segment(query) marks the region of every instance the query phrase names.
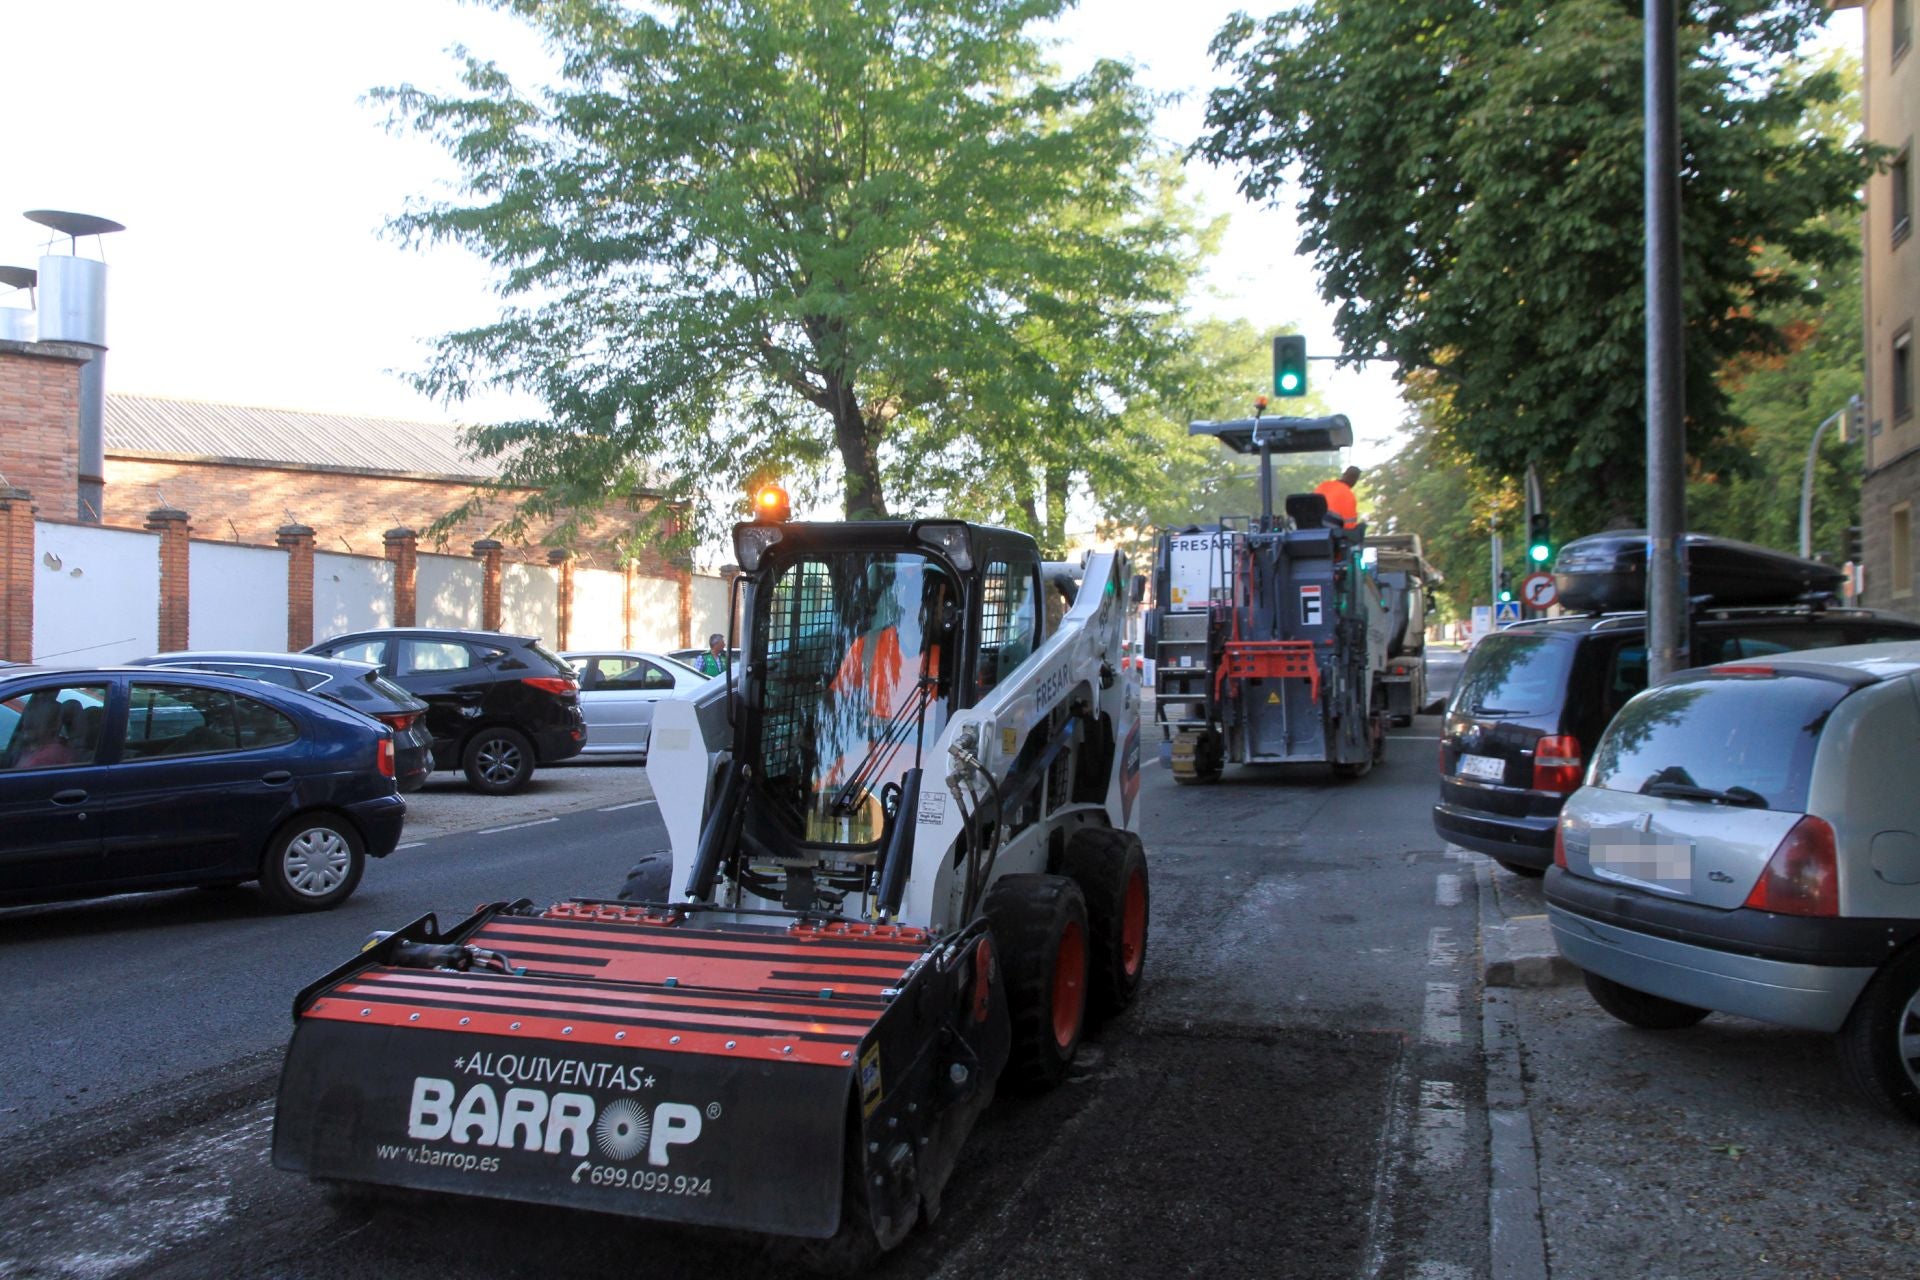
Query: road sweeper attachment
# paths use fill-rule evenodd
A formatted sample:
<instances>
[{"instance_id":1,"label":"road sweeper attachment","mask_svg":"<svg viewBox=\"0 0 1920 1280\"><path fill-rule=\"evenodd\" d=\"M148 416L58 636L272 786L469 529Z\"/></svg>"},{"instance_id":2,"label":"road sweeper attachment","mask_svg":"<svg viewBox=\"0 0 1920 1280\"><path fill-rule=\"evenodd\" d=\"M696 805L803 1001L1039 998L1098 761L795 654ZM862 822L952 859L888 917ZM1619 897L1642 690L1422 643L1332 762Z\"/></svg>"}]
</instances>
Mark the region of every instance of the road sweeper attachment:
<instances>
[{"instance_id":1,"label":"road sweeper attachment","mask_svg":"<svg viewBox=\"0 0 1920 1280\"><path fill-rule=\"evenodd\" d=\"M276 1118L274 1163L318 1178L525 1201L824 1241L829 1248L891 1247L921 1216L932 1217L965 1136L998 1088L1038 1089L1061 1079L1088 1020L1126 1007L1142 980L1147 930L1147 865L1133 827L1139 777L1138 686L1120 674L1124 614L1135 594L1118 556L1093 555L1077 575L1043 567L1024 536L950 521L848 525L753 524L738 531L745 640L722 715L691 700L658 704L648 770L671 841L671 879L637 900L495 903L443 932L431 915L394 932L299 994ZM1052 628L1041 600L1049 586L1074 596Z\"/></svg>"}]
</instances>

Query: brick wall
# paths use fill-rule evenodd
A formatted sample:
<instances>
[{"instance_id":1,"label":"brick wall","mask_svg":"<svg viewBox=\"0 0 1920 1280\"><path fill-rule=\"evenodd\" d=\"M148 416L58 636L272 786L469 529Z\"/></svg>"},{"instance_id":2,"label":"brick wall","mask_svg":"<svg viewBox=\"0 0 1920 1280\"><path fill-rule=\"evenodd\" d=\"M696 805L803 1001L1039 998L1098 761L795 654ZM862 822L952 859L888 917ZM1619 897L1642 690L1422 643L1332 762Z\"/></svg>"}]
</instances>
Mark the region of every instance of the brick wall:
<instances>
[{"instance_id":1,"label":"brick wall","mask_svg":"<svg viewBox=\"0 0 1920 1280\"><path fill-rule=\"evenodd\" d=\"M30 491L49 515L68 516L77 511L77 445L80 369L90 356L87 349L64 343L23 343L0 340L0 487L11 486ZM155 503L149 502L134 515L134 521Z\"/></svg>"},{"instance_id":2,"label":"brick wall","mask_svg":"<svg viewBox=\"0 0 1920 1280\"><path fill-rule=\"evenodd\" d=\"M394 476L368 476L327 470L216 462L161 460L109 453L106 460L106 521L115 524L135 523L155 506L164 505L191 511L204 537L233 536L242 542L271 542L280 526L295 523L315 528L321 549L381 556L387 531L398 526L421 530L471 497L473 486L463 481ZM505 490L476 516L457 525L440 540L421 536L420 550L460 555L507 517L525 491ZM549 547L543 528L534 530L526 541L506 543L503 554L509 560L545 564ZM589 564L611 568L619 563L604 540L588 536L576 549ZM681 566L656 550L639 557L640 573L650 576L673 576ZM618 512L602 517L601 528L625 527Z\"/></svg>"},{"instance_id":3,"label":"brick wall","mask_svg":"<svg viewBox=\"0 0 1920 1280\"><path fill-rule=\"evenodd\" d=\"M176 652L189 648L190 590L190 521L186 512L168 508L160 508L150 512L144 528L160 535L159 559L160 595L158 621L158 644L160 652Z\"/></svg>"},{"instance_id":4,"label":"brick wall","mask_svg":"<svg viewBox=\"0 0 1920 1280\"><path fill-rule=\"evenodd\" d=\"M33 507L30 493L24 489L0 485L0 660L27 662L33 657L34 559L35 541Z\"/></svg>"}]
</instances>

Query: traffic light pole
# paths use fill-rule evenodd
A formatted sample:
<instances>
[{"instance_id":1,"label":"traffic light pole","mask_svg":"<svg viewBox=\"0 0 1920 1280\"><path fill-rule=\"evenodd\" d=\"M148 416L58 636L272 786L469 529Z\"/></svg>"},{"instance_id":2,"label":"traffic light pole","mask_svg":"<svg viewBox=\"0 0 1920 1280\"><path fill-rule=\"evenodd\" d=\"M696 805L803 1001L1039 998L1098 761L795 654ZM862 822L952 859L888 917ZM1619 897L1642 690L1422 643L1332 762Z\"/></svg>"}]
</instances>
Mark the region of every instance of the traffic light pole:
<instances>
[{"instance_id":1,"label":"traffic light pole","mask_svg":"<svg viewBox=\"0 0 1920 1280\"><path fill-rule=\"evenodd\" d=\"M1799 554L1803 559L1811 556L1811 530L1812 492L1816 462L1822 437L1829 427L1846 416L1849 410L1844 408L1823 421L1817 428L1810 443L1804 469L1800 503L1799 532Z\"/></svg>"},{"instance_id":2,"label":"traffic light pole","mask_svg":"<svg viewBox=\"0 0 1920 1280\"><path fill-rule=\"evenodd\" d=\"M1686 585L1682 338L1676 34L1676 0L1644 0L1645 170L1645 238L1648 568L1647 588L1649 680L1658 681L1689 665L1686 641Z\"/></svg>"}]
</instances>

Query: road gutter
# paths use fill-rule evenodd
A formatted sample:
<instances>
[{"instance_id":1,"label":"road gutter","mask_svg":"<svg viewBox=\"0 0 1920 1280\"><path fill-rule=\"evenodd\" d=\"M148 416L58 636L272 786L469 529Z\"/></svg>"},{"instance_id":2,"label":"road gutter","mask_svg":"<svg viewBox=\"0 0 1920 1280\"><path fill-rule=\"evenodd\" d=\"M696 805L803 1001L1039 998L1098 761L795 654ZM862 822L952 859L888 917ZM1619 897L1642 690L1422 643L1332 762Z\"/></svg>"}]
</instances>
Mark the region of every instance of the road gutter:
<instances>
[{"instance_id":1,"label":"road gutter","mask_svg":"<svg viewBox=\"0 0 1920 1280\"><path fill-rule=\"evenodd\" d=\"M1486 1075L1486 1102L1489 1137L1489 1179L1488 1206L1490 1275L1496 1280L1545 1280L1549 1277L1539 1187L1537 1150L1522 1072L1521 1049L1509 987L1517 985L1552 985L1559 977L1552 954L1542 955L1537 945L1516 949L1511 924L1500 909L1489 864L1480 858L1475 868L1482 956L1482 1049Z\"/></svg>"}]
</instances>

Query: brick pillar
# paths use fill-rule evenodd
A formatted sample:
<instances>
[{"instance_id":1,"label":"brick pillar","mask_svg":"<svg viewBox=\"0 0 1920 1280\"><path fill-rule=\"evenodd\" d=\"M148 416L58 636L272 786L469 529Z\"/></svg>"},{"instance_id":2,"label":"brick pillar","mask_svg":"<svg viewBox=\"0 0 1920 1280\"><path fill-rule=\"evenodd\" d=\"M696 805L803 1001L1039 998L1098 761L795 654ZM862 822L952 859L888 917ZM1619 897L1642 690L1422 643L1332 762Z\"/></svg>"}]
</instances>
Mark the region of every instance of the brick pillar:
<instances>
[{"instance_id":1,"label":"brick pillar","mask_svg":"<svg viewBox=\"0 0 1920 1280\"><path fill-rule=\"evenodd\" d=\"M687 568L676 569L675 574L678 585L680 648L693 647L696 643L693 637L693 609L692 574ZM700 638L704 645L704 637Z\"/></svg>"},{"instance_id":2,"label":"brick pillar","mask_svg":"<svg viewBox=\"0 0 1920 1280\"><path fill-rule=\"evenodd\" d=\"M31 496L28 489L6 486L0 488L0 659L25 663L32 660L35 552L35 534Z\"/></svg>"},{"instance_id":3,"label":"brick pillar","mask_svg":"<svg viewBox=\"0 0 1920 1280\"><path fill-rule=\"evenodd\" d=\"M630 560L622 564L623 584L622 607L623 639L622 644L624 648L631 649L635 647L634 634L634 621L635 613L633 597L637 570L635 564Z\"/></svg>"},{"instance_id":4,"label":"brick pillar","mask_svg":"<svg viewBox=\"0 0 1920 1280\"><path fill-rule=\"evenodd\" d=\"M411 529L402 527L388 530L384 535L385 558L395 565L393 577L393 625L397 627L411 627L417 625L417 534Z\"/></svg>"},{"instance_id":5,"label":"brick pillar","mask_svg":"<svg viewBox=\"0 0 1920 1280\"><path fill-rule=\"evenodd\" d=\"M314 529L303 525L291 524L278 528L275 541L288 554L288 581L287 603L288 652L297 652L314 643Z\"/></svg>"},{"instance_id":6,"label":"brick pillar","mask_svg":"<svg viewBox=\"0 0 1920 1280\"><path fill-rule=\"evenodd\" d=\"M483 572L481 629L491 631L500 631L502 622L502 592L503 546L498 540L489 538L476 541L473 545L473 554L482 560Z\"/></svg>"},{"instance_id":7,"label":"brick pillar","mask_svg":"<svg viewBox=\"0 0 1920 1280\"><path fill-rule=\"evenodd\" d=\"M554 549L549 552L548 558L556 576L556 643L558 648L564 650L572 647L572 632L574 585L574 563L571 553L565 549Z\"/></svg>"},{"instance_id":8,"label":"brick pillar","mask_svg":"<svg viewBox=\"0 0 1920 1280\"><path fill-rule=\"evenodd\" d=\"M190 527L188 513L163 506L148 513L145 529L160 534L159 564L158 648L162 653L189 649L189 609L190 595L189 572L189 541Z\"/></svg>"}]
</instances>

